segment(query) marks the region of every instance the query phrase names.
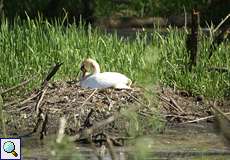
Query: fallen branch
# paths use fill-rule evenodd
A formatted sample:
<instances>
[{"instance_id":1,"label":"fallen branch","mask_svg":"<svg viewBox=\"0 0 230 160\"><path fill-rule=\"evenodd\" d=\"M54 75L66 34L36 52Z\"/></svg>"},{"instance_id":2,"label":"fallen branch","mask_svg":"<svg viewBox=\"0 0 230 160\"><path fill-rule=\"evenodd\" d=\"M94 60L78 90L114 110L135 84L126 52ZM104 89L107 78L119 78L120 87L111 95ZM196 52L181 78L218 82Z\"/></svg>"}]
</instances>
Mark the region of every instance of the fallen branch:
<instances>
[{"instance_id":1,"label":"fallen branch","mask_svg":"<svg viewBox=\"0 0 230 160\"><path fill-rule=\"evenodd\" d=\"M218 129L222 134L228 142L230 145L230 117L229 117L225 114L218 108L216 106L216 101L214 101L214 103L212 107L212 110L215 112L213 112L216 118L216 126Z\"/></svg>"},{"instance_id":2,"label":"fallen branch","mask_svg":"<svg viewBox=\"0 0 230 160\"><path fill-rule=\"evenodd\" d=\"M82 108L89 100L92 96L96 93L97 89L94 89L94 90L86 99L82 104L80 108Z\"/></svg>"},{"instance_id":3,"label":"fallen branch","mask_svg":"<svg viewBox=\"0 0 230 160\"><path fill-rule=\"evenodd\" d=\"M193 8L191 16L192 15L191 33L187 35L186 42L186 49L188 53L190 61L189 59L189 62L188 67L189 71L191 71L193 66L196 66L197 62L198 43L198 34L199 18L199 12L198 12L194 9Z\"/></svg>"},{"instance_id":4,"label":"fallen branch","mask_svg":"<svg viewBox=\"0 0 230 160\"><path fill-rule=\"evenodd\" d=\"M36 114L40 113L39 112L39 108L43 99L45 94L47 90L47 87L46 87L40 92L38 100L35 107Z\"/></svg>"},{"instance_id":5,"label":"fallen branch","mask_svg":"<svg viewBox=\"0 0 230 160\"><path fill-rule=\"evenodd\" d=\"M203 121L211 118L212 118L216 117L212 115L213 116L209 116L200 118L193 120L188 121L180 123L181 124L185 124L197 122Z\"/></svg>"},{"instance_id":6,"label":"fallen branch","mask_svg":"<svg viewBox=\"0 0 230 160\"><path fill-rule=\"evenodd\" d=\"M92 123L90 122L90 118L92 115L94 111L92 108L87 116L85 122L84 120L83 128L87 128L92 126Z\"/></svg>"},{"instance_id":7,"label":"fallen branch","mask_svg":"<svg viewBox=\"0 0 230 160\"><path fill-rule=\"evenodd\" d=\"M228 14L218 25L213 31L214 34L221 26L222 25L225 23L230 16L230 14Z\"/></svg>"},{"instance_id":8,"label":"fallen branch","mask_svg":"<svg viewBox=\"0 0 230 160\"><path fill-rule=\"evenodd\" d=\"M84 129L82 130L74 136L73 136L69 138L71 142L72 141L76 141L80 139L87 139L94 131L95 130L101 127L111 123L115 121L117 119L122 116L118 111L117 113L116 113L112 116L111 116L108 118L100 122L94 123L96 124L91 127L86 129ZM129 112L138 110L140 107L140 105L137 105L133 107L127 110L129 111Z\"/></svg>"},{"instance_id":9,"label":"fallen branch","mask_svg":"<svg viewBox=\"0 0 230 160\"><path fill-rule=\"evenodd\" d=\"M183 109L178 105L174 99L170 97L170 103L177 108L178 108L179 111L183 113L185 113Z\"/></svg>"},{"instance_id":10,"label":"fallen branch","mask_svg":"<svg viewBox=\"0 0 230 160\"><path fill-rule=\"evenodd\" d=\"M30 79L22 82L17 85L7 89L4 91L0 92L0 95L2 95L14 90L20 87L24 86L30 82L30 81L34 79L34 77L33 77Z\"/></svg>"},{"instance_id":11,"label":"fallen branch","mask_svg":"<svg viewBox=\"0 0 230 160\"><path fill-rule=\"evenodd\" d=\"M170 106L171 107L178 112L180 112L184 113L184 112L181 107L178 107L180 106L176 104L178 103L174 102L176 101L171 98L169 98L160 94L158 96L159 100L160 99Z\"/></svg>"},{"instance_id":12,"label":"fallen branch","mask_svg":"<svg viewBox=\"0 0 230 160\"><path fill-rule=\"evenodd\" d=\"M18 100L14 101L4 104L4 108L5 107L11 106L16 103L16 106L15 107L21 106L22 105L30 101L31 100L32 100L38 97L36 96L39 96L40 92L39 92L35 94L34 94L28 98L24 100Z\"/></svg>"},{"instance_id":13,"label":"fallen branch","mask_svg":"<svg viewBox=\"0 0 230 160\"><path fill-rule=\"evenodd\" d=\"M45 86L48 81L54 76L59 69L60 67L63 63L57 63L53 65L50 69L47 75L43 81L42 82L41 86Z\"/></svg>"},{"instance_id":14,"label":"fallen branch","mask_svg":"<svg viewBox=\"0 0 230 160\"><path fill-rule=\"evenodd\" d=\"M204 117L193 120L180 123L180 124L184 124L198 122L202 121L213 118L216 116L212 115L210 116ZM230 112L226 112L228 113L224 113L224 115L230 115Z\"/></svg>"},{"instance_id":15,"label":"fallen branch","mask_svg":"<svg viewBox=\"0 0 230 160\"><path fill-rule=\"evenodd\" d=\"M44 119L44 120L42 124L42 128L40 134L40 140L43 140L45 138L43 137L47 135L47 129L48 117L48 113L46 113Z\"/></svg>"},{"instance_id":16,"label":"fallen branch","mask_svg":"<svg viewBox=\"0 0 230 160\"><path fill-rule=\"evenodd\" d=\"M230 118L223 112L218 108L216 106L216 102L215 100L214 105L211 106L212 109L224 118L230 122Z\"/></svg>"},{"instance_id":17,"label":"fallen branch","mask_svg":"<svg viewBox=\"0 0 230 160\"><path fill-rule=\"evenodd\" d=\"M38 129L41 123L41 122L45 120L45 117L41 109L39 107L39 111L37 117L37 121L34 128L32 132L33 133L37 132Z\"/></svg>"},{"instance_id":18,"label":"fallen branch","mask_svg":"<svg viewBox=\"0 0 230 160\"><path fill-rule=\"evenodd\" d=\"M57 143L61 143L64 137L66 124L66 120L65 117L61 117L60 120L59 128L56 141Z\"/></svg>"}]
</instances>

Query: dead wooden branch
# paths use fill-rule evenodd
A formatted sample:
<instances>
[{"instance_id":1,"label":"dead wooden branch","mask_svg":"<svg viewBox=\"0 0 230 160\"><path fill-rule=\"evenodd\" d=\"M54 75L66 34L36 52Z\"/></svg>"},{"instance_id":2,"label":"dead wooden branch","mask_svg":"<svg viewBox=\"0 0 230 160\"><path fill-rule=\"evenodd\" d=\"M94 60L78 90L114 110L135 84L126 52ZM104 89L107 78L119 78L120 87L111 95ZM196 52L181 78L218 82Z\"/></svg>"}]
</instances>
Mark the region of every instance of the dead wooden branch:
<instances>
[{"instance_id":1,"label":"dead wooden branch","mask_svg":"<svg viewBox=\"0 0 230 160\"><path fill-rule=\"evenodd\" d=\"M175 110L180 113L184 113L183 109L176 103L174 99L170 98L167 97L160 94L158 95L159 99L160 99L166 103Z\"/></svg>"},{"instance_id":2,"label":"dead wooden branch","mask_svg":"<svg viewBox=\"0 0 230 160\"><path fill-rule=\"evenodd\" d=\"M39 96L40 92L36 93L32 95L28 98L24 100L17 100L4 104L4 107L13 106L11 105L16 105L16 107L21 106L34 99L38 97L36 96Z\"/></svg>"},{"instance_id":3,"label":"dead wooden branch","mask_svg":"<svg viewBox=\"0 0 230 160\"><path fill-rule=\"evenodd\" d=\"M48 113L46 113L44 119L44 121L43 121L41 130L40 135L40 140L43 140L45 138L43 137L47 135L47 129L48 117Z\"/></svg>"},{"instance_id":4,"label":"dead wooden branch","mask_svg":"<svg viewBox=\"0 0 230 160\"><path fill-rule=\"evenodd\" d=\"M213 112L216 118L216 126L217 128L222 134L228 142L230 145L230 117L229 117L225 114L218 108L216 106L216 101L215 101L212 107Z\"/></svg>"},{"instance_id":5,"label":"dead wooden branch","mask_svg":"<svg viewBox=\"0 0 230 160\"><path fill-rule=\"evenodd\" d=\"M42 86L44 86L56 73L58 71L60 67L63 63L57 63L53 65L50 69L47 75L43 81L41 85Z\"/></svg>"},{"instance_id":6,"label":"dead wooden branch","mask_svg":"<svg viewBox=\"0 0 230 160\"><path fill-rule=\"evenodd\" d=\"M89 101L92 96L96 93L97 89L94 89L92 93L88 96L86 100L82 103L81 108Z\"/></svg>"},{"instance_id":7,"label":"dead wooden branch","mask_svg":"<svg viewBox=\"0 0 230 160\"><path fill-rule=\"evenodd\" d=\"M83 128L88 128L92 126L92 122L91 124L90 119L94 111L92 108L87 116L85 122L84 120Z\"/></svg>"},{"instance_id":8,"label":"dead wooden branch","mask_svg":"<svg viewBox=\"0 0 230 160\"><path fill-rule=\"evenodd\" d=\"M170 102L174 107L178 108L179 111L183 113L186 113L184 111L177 103L171 96L170 98Z\"/></svg>"},{"instance_id":9,"label":"dead wooden branch","mask_svg":"<svg viewBox=\"0 0 230 160\"><path fill-rule=\"evenodd\" d=\"M181 124L185 124L197 122L203 121L209 119L216 117L214 116L206 116L208 117L204 117L193 120L188 121L180 123Z\"/></svg>"},{"instance_id":10,"label":"dead wooden branch","mask_svg":"<svg viewBox=\"0 0 230 160\"><path fill-rule=\"evenodd\" d=\"M230 122L230 118L227 116L225 116L227 115L223 113L220 109L216 107L216 101L215 101L211 108L218 114L222 116L222 117L226 119Z\"/></svg>"},{"instance_id":11,"label":"dead wooden branch","mask_svg":"<svg viewBox=\"0 0 230 160\"><path fill-rule=\"evenodd\" d=\"M37 115L39 112L39 108L43 99L45 94L47 90L47 87L46 87L42 90L41 91L39 95L39 97L36 104L35 109Z\"/></svg>"},{"instance_id":12,"label":"dead wooden branch","mask_svg":"<svg viewBox=\"0 0 230 160\"><path fill-rule=\"evenodd\" d=\"M65 117L61 117L60 120L59 128L57 136L56 143L61 143L64 137L65 133L66 121Z\"/></svg>"},{"instance_id":13,"label":"dead wooden branch","mask_svg":"<svg viewBox=\"0 0 230 160\"><path fill-rule=\"evenodd\" d=\"M37 132L38 129L41 124L41 122L45 120L45 117L43 113L42 109L39 108L39 111L37 117L37 121L33 130L33 133Z\"/></svg>"},{"instance_id":14,"label":"dead wooden branch","mask_svg":"<svg viewBox=\"0 0 230 160\"><path fill-rule=\"evenodd\" d=\"M229 19L230 15L230 12L218 25L213 31L214 34L217 30L219 30L219 28Z\"/></svg>"},{"instance_id":15,"label":"dead wooden branch","mask_svg":"<svg viewBox=\"0 0 230 160\"><path fill-rule=\"evenodd\" d=\"M17 85L7 89L4 91L0 92L0 95L2 95L12 91L19 88L20 87L25 86L26 85L34 79L34 77L32 77L32 78L22 82L18 84Z\"/></svg>"},{"instance_id":16,"label":"dead wooden branch","mask_svg":"<svg viewBox=\"0 0 230 160\"><path fill-rule=\"evenodd\" d=\"M73 136L69 138L71 142L72 141L76 141L80 139L87 139L94 131L95 130L101 127L111 123L113 122L120 117L121 117L121 115L118 111L118 113L116 113L108 118L100 122L95 123L92 127L85 129L82 130L74 136ZM136 106L131 107L133 108L127 109L130 111L135 111L139 109L140 107L140 105L136 105Z\"/></svg>"},{"instance_id":17,"label":"dead wooden branch","mask_svg":"<svg viewBox=\"0 0 230 160\"><path fill-rule=\"evenodd\" d=\"M212 57L213 53L221 43L223 43L227 38L230 33L230 26L225 26L227 27L224 27L222 31L217 35L215 37L212 42L211 47L210 45L209 52L210 52L209 55L209 59Z\"/></svg>"},{"instance_id":18,"label":"dead wooden branch","mask_svg":"<svg viewBox=\"0 0 230 160\"><path fill-rule=\"evenodd\" d=\"M213 118L216 116L212 115L210 116L208 116L200 118L193 120L188 121L180 123L180 124L184 124L198 122L202 121ZM226 112L228 113L224 113L224 115L230 115L230 112Z\"/></svg>"},{"instance_id":19,"label":"dead wooden branch","mask_svg":"<svg viewBox=\"0 0 230 160\"><path fill-rule=\"evenodd\" d=\"M186 44L187 51L189 55L190 59L189 66L188 64L188 68L191 72L192 66L196 66L197 60L198 41L198 34L199 18L199 12L195 11L195 9L193 9L192 12L192 19L191 30L191 34L189 34L187 35Z\"/></svg>"}]
</instances>

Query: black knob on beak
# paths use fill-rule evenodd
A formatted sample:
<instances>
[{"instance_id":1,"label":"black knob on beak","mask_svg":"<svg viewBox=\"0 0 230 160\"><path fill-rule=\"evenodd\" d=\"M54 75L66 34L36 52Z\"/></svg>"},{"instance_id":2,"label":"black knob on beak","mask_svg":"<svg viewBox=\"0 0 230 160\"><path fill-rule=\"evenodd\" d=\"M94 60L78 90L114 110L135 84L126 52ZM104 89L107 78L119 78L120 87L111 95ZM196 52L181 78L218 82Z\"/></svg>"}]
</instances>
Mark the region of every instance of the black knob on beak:
<instances>
[{"instance_id":1,"label":"black knob on beak","mask_svg":"<svg viewBox=\"0 0 230 160\"><path fill-rule=\"evenodd\" d=\"M87 71L85 67L84 66L83 64L80 69L81 69L82 72L86 72Z\"/></svg>"}]
</instances>

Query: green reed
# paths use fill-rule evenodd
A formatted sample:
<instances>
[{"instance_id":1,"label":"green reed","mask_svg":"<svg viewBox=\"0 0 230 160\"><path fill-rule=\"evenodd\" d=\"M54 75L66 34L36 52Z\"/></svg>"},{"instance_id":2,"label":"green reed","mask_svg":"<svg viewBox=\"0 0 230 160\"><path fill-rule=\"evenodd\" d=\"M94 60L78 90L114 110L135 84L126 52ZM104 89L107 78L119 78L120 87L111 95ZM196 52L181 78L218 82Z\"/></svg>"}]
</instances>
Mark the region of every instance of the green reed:
<instances>
[{"instance_id":1,"label":"green reed","mask_svg":"<svg viewBox=\"0 0 230 160\"><path fill-rule=\"evenodd\" d=\"M51 65L56 62L64 62L64 64L55 76L55 80L77 79L77 75L81 61L87 57L92 57L98 61L103 71L117 71L125 74L138 84L144 84L150 86L154 84L157 80L162 84L188 90L195 94L203 94L209 96L223 96L229 94L229 73L208 72L206 68L212 66L229 68L230 60L229 55L230 49L229 45L221 45L210 60L207 58L210 39L202 34L199 44L199 58L197 67L195 67L191 73L187 71L186 66L188 62L188 58L185 47L185 32L182 30L170 28L163 34L157 31L152 31L150 37L144 33L136 35L136 38L131 40L119 37L116 33L112 34L106 34L102 31L88 26L71 24L64 26L61 20L51 24L49 22L41 20L15 20L14 24L9 24L6 20L2 22L0 29L0 87L5 88L16 84L34 75L38 78L30 87L38 85Z\"/></svg>"}]
</instances>

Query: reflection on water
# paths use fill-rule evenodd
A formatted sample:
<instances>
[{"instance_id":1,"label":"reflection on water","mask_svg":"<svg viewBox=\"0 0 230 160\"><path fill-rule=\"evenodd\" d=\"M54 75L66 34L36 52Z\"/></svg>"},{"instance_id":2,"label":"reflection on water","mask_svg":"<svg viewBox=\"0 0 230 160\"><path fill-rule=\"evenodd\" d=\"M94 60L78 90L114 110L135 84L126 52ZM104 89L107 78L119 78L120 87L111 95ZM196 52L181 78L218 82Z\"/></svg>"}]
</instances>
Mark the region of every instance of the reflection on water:
<instances>
[{"instance_id":1,"label":"reflection on water","mask_svg":"<svg viewBox=\"0 0 230 160\"><path fill-rule=\"evenodd\" d=\"M160 134L152 135L147 139L152 141L148 144L151 152L148 159L197 159L201 158L212 159L230 159L230 148L224 144L223 138L215 133L211 125L205 124L201 125L197 124L188 124L186 125L180 125L169 127L166 130L164 134ZM23 151L24 159L48 159L51 155L50 141L51 139L55 140L55 136L44 139L43 144L35 137L23 138ZM137 151L133 147L133 144L126 147L114 147L118 160L122 160L133 159L133 157ZM90 159L94 160L98 159L95 154L89 146L76 146L76 151L80 152L86 159ZM105 151L103 160L111 160L109 153L106 149Z\"/></svg>"}]
</instances>

